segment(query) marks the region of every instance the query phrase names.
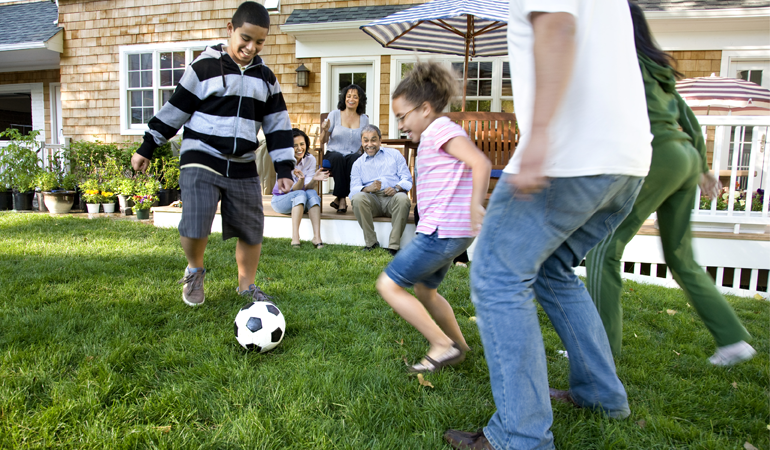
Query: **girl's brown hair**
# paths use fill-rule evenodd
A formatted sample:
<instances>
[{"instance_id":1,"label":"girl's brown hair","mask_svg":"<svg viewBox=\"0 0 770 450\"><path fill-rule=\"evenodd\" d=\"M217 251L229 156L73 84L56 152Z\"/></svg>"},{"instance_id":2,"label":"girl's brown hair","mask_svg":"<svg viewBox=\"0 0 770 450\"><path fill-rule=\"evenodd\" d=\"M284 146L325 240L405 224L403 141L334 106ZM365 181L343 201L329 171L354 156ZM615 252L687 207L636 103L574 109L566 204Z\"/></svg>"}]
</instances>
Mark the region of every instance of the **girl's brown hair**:
<instances>
[{"instance_id":1,"label":"girl's brown hair","mask_svg":"<svg viewBox=\"0 0 770 450\"><path fill-rule=\"evenodd\" d=\"M418 61L399 84L392 95L392 99L403 97L407 102L418 106L427 101L432 107L434 111L441 112L452 99L460 94L460 84L455 73L444 65L434 61L422 62Z\"/></svg>"}]
</instances>

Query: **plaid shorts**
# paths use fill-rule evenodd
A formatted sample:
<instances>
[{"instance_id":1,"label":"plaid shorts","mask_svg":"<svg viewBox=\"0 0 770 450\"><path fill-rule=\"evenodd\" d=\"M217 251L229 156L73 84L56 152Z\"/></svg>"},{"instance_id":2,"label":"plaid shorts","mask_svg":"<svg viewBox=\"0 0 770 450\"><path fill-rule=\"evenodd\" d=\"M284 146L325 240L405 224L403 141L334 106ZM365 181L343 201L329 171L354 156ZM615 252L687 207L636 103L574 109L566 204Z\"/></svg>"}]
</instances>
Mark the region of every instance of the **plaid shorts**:
<instances>
[{"instance_id":1,"label":"plaid shorts","mask_svg":"<svg viewBox=\"0 0 770 450\"><path fill-rule=\"evenodd\" d=\"M221 208L223 241L235 236L247 244L254 245L262 243L263 235L264 217L261 188L259 177L236 179L224 177L209 170L197 167L181 168L179 181L183 206L182 217L178 229L181 236L196 239L206 238L210 233L218 202L221 198Z\"/></svg>"}]
</instances>

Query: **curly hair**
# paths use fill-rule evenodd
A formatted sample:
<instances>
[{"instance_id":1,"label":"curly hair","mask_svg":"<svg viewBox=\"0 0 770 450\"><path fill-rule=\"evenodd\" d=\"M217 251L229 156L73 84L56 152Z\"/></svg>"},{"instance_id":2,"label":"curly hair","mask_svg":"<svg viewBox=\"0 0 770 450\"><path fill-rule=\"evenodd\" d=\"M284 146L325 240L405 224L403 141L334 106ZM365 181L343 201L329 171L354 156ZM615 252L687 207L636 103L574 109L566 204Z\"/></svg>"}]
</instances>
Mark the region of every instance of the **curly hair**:
<instances>
[{"instance_id":1,"label":"curly hair","mask_svg":"<svg viewBox=\"0 0 770 450\"><path fill-rule=\"evenodd\" d=\"M309 138L306 133L297 128L292 128L292 134L293 138L300 136L302 136L303 137L306 144L306 150L303 156L303 158L306 156L310 148L310 142Z\"/></svg>"},{"instance_id":2,"label":"curly hair","mask_svg":"<svg viewBox=\"0 0 770 450\"><path fill-rule=\"evenodd\" d=\"M443 64L434 61L422 62L418 61L399 84L392 94L392 99L402 97L408 102L414 105L419 105L427 101L435 111L441 112L452 99L460 94L460 85L457 74Z\"/></svg>"},{"instance_id":3,"label":"curly hair","mask_svg":"<svg viewBox=\"0 0 770 450\"><path fill-rule=\"evenodd\" d=\"M357 107L356 112L359 116L365 113L366 108L367 98L364 90L359 86L355 84L351 84L341 90L339 99L337 107L340 111L344 111L346 107L345 99L348 91L352 89L356 89L359 97L359 102Z\"/></svg>"}]
</instances>

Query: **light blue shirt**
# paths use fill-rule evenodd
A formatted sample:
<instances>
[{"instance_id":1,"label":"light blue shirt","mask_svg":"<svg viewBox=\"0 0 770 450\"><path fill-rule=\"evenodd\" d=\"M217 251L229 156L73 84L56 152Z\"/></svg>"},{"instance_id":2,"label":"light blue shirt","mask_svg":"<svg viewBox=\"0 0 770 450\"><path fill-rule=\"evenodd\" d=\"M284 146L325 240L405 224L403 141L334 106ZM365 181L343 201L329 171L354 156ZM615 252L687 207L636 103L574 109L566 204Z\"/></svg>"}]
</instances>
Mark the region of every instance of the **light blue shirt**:
<instances>
[{"instance_id":1,"label":"light blue shirt","mask_svg":"<svg viewBox=\"0 0 770 450\"><path fill-rule=\"evenodd\" d=\"M367 114L362 114L359 119L359 127L353 129L342 126L341 121L341 113L339 109L335 109L329 113L328 118L330 125L328 132L329 134L329 139L326 147L327 151L334 151L343 155L347 155L358 151L361 145L361 132L364 127L370 123Z\"/></svg>"},{"instance_id":2,"label":"light blue shirt","mask_svg":"<svg viewBox=\"0 0 770 450\"><path fill-rule=\"evenodd\" d=\"M391 148L381 147L379 151L372 157L365 153L355 161L352 167L350 187L351 193L356 193L362 191L364 187L368 186L378 179L381 183L381 190L398 185L405 191L409 191L412 187L412 178L404 158L400 151Z\"/></svg>"}]
</instances>

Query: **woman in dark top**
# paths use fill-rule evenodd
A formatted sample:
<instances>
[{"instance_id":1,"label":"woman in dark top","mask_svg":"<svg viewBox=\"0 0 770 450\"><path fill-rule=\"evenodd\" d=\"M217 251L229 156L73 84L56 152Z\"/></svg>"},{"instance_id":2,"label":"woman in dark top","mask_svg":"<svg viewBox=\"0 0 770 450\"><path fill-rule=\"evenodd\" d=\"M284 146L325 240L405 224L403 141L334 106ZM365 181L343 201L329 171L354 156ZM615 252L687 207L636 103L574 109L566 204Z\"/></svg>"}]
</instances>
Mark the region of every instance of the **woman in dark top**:
<instances>
[{"instance_id":1,"label":"woman in dark top","mask_svg":"<svg viewBox=\"0 0 770 450\"><path fill-rule=\"evenodd\" d=\"M336 198L330 206L336 209L338 213L343 214L347 211L347 197L350 192L350 176L353 163L361 154L361 129L369 124L369 117L365 114L366 104L366 95L362 88L354 84L344 88L341 92L336 110L331 111L321 127L321 139L327 146L324 159L329 161L331 175L334 179L334 188L333 193Z\"/></svg>"}]
</instances>

